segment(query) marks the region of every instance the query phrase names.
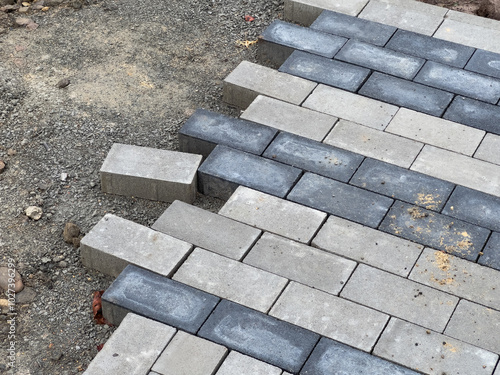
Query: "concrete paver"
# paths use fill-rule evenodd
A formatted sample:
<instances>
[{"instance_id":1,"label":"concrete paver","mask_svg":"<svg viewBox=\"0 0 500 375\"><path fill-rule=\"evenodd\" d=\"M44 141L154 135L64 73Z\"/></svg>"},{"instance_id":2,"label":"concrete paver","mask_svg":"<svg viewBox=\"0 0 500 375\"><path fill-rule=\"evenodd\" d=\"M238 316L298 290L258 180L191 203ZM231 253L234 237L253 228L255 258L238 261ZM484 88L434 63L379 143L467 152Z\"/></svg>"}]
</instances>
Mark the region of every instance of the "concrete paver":
<instances>
[{"instance_id":1,"label":"concrete paver","mask_svg":"<svg viewBox=\"0 0 500 375\"><path fill-rule=\"evenodd\" d=\"M234 374L243 375L281 375L283 371L279 368L234 351L231 351L222 364L216 374L217 375L236 375Z\"/></svg>"},{"instance_id":2,"label":"concrete paver","mask_svg":"<svg viewBox=\"0 0 500 375\"><path fill-rule=\"evenodd\" d=\"M285 0L284 5L284 13L285 19L303 24L308 26L319 16L324 9L343 13L354 16L358 15L359 13L368 2L370 0L333 0L335 1L327 0Z\"/></svg>"},{"instance_id":3,"label":"concrete paver","mask_svg":"<svg viewBox=\"0 0 500 375\"><path fill-rule=\"evenodd\" d=\"M497 151L500 150L500 136L494 134L488 133L485 137L474 155L474 159L475 158L490 162L495 164L500 165L500 153Z\"/></svg>"},{"instance_id":4,"label":"concrete paver","mask_svg":"<svg viewBox=\"0 0 500 375\"><path fill-rule=\"evenodd\" d=\"M500 233L496 232L493 232L487 244L483 250L483 254L479 257L478 263L495 269L500 271L500 251L497 250L500 249Z\"/></svg>"},{"instance_id":5,"label":"concrete paver","mask_svg":"<svg viewBox=\"0 0 500 375\"><path fill-rule=\"evenodd\" d=\"M491 133L500 134L500 126L498 122L500 119L500 106L495 105L472 99L460 96L456 96L451 104L444 114L444 118L453 121L461 123L471 127L484 130Z\"/></svg>"},{"instance_id":6,"label":"concrete paver","mask_svg":"<svg viewBox=\"0 0 500 375\"><path fill-rule=\"evenodd\" d=\"M474 54L467 64L465 68L467 70L487 75L496 78L500 78L500 54L478 49Z\"/></svg>"}]
</instances>

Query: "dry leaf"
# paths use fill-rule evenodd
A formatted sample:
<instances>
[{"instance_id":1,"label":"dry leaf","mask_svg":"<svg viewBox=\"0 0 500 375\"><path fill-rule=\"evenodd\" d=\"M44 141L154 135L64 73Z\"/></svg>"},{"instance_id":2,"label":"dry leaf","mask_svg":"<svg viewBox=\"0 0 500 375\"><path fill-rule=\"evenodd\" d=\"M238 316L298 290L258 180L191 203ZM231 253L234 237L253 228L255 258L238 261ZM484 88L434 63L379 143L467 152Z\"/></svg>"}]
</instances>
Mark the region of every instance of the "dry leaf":
<instances>
[{"instance_id":1,"label":"dry leaf","mask_svg":"<svg viewBox=\"0 0 500 375\"><path fill-rule=\"evenodd\" d=\"M95 291L93 297L92 307L93 309L93 317L97 324L107 324L111 326L111 324L103 317L102 313L102 309L101 298L104 291Z\"/></svg>"}]
</instances>

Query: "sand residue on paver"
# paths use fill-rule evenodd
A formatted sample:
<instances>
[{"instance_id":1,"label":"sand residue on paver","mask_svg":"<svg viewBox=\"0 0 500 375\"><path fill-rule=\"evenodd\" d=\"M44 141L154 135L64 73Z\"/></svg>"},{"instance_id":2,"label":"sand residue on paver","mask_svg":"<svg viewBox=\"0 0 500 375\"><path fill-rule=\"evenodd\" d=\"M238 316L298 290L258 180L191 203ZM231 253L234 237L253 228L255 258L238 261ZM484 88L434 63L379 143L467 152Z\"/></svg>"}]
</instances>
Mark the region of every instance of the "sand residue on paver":
<instances>
[{"instance_id":1,"label":"sand residue on paver","mask_svg":"<svg viewBox=\"0 0 500 375\"><path fill-rule=\"evenodd\" d=\"M434 251L434 263L442 272L447 275L443 278L436 278L433 274L430 280L436 282L441 285L451 285L455 283L454 279L450 272L451 266L449 258L449 254L439 251Z\"/></svg>"},{"instance_id":2,"label":"sand residue on paver","mask_svg":"<svg viewBox=\"0 0 500 375\"><path fill-rule=\"evenodd\" d=\"M417 207L412 207L407 210L407 211L413 219L418 219L423 218L428 216L428 213L423 212Z\"/></svg>"},{"instance_id":3,"label":"sand residue on paver","mask_svg":"<svg viewBox=\"0 0 500 375\"><path fill-rule=\"evenodd\" d=\"M428 209L434 210L438 208L439 204L441 204L441 200L437 200L438 197L439 199L439 195L433 196L435 195L431 194L418 193L417 195L417 199L415 202L415 204L422 206Z\"/></svg>"}]
</instances>

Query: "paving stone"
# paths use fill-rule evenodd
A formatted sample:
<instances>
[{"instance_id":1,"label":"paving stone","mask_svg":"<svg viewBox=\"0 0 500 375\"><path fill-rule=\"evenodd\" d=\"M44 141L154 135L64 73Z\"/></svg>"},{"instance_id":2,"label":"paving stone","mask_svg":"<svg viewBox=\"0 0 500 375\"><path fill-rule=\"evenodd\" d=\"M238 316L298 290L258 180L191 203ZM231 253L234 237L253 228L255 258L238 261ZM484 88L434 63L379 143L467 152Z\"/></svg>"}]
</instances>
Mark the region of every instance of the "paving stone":
<instances>
[{"instance_id":1,"label":"paving stone","mask_svg":"<svg viewBox=\"0 0 500 375\"><path fill-rule=\"evenodd\" d=\"M340 120L324 141L325 143L369 157L406 168L410 167L421 151L423 144L418 142L395 135L373 129L348 121Z\"/></svg>"},{"instance_id":2,"label":"paving stone","mask_svg":"<svg viewBox=\"0 0 500 375\"><path fill-rule=\"evenodd\" d=\"M374 351L375 355L425 373L434 375L451 374L491 374L498 359L498 355L476 347L442 334L433 332L412 324L392 317Z\"/></svg>"},{"instance_id":3,"label":"paving stone","mask_svg":"<svg viewBox=\"0 0 500 375\"><path fill-rule=\"evenodd\" d=\"M450 19L444 19L444 21L433 36L437 38L469 46L486 50L497 53L500 53L500 46L497 42L500 37L500 31L488 28ZM474 17L480 19L486 19L482 17Z\"/></svg>"},{"instance_id":4,"label":"paving stone","mask_svg":"<svg viewBox=\"0 0 500 375\"><path fill-rule=\"evenodd\" d=\"M265 233L259 240L245 258L244 263L249 264L253 266L287 278L326 292L333 294L338 294L358 263L346 259L273 234Z\"/></svg>"},{"instance_id":5,"label":"paving stone","mask_svg":"<svg viewBox=\"0 0 500 375\"><path fill-rule=\"evenodd\" d=\"M177 199L190 203L194 201L196 193L196 170L201 162L202 156L174 151L114 143L109 152L100 170L101 188L103 192L108 193L162 201L171 202Z\"/></svg>"},{"instance_id":6,"label":"paving stone","mask_svg":"<svg viewBox=\"0 0 500 375\"><path fill-rule=\"evenodd\" d=\"M429 60L456 67L463 68L469 60L475 50L474 48L436 38L429 36L399 29L392 37L386 45L387 48Z\"/></svg>"},{"instance_id":7,"label":"paving stone","mask_svg":"<svg viewBox=\"0 0 500 375\"><path fill-rule=\"evenodd\" d=\"M483 17L479 16L479 17L474 14L466 14L468 13L453 10L449 10L447 13L445 18L448 19L462 22L471 25L481 26L481 27L492 30L500 30L500 26L497 20L491 18Z\"/></svg>"},{"instance_id":8,"label":"paving stone","mask_svg":"<svg viewBox=\"0 0 500 375\"><path fill-rule=\"evenodd\" d=\"M372 227L376 228L379 224L392 204L393 200L378 194L374 193L311 173L307 172L299 181L287 197L287 199L322 211Z\"/></svg>"},{"instance_id":9,"label":"paving stone","mask_svg":"<svg viewBox=\"0 0 500 375\"><path fill-rule=\"evenodd\" d=\"M316 86L316 83L283 73L277 72L276 70L258 65L247 61L243 61L224 79L223 94L223 100L229 104L244 109L260 94L276 98L294 104L300 105L308 96Z\"/></svg>"},{"instance_id":10,"label":"paving stone","mask_svg":"<svg viewBox=\"0 0 500 375\"><path fill-rule=\"evenodd\" d=\"M384 375L388 374L395 375L415 375L418 373L351 347L323 337L318 344L303 368L301 374L308 375L339 375L343 374L372 375Z\"/></svg>"},{"instance_id":11,"label":"paving stone","mask_svg":"<svg viewBox=\"0 0 500 375\"><path fill-rule=\"evenodd\" d=\"M102 297L103 314L108 321L114 325L119 325L123 318L130 312L147 317L166 324L195 334L219 301L219 298L144 269L130 265L125 269L105 292Z\"/></svg>"},{"instance_id":12,"label":"paving stone","mask_svg":"<svg viewBox=\"0 0 500 375\"><path fill-rule=\"evenodd\" d=\"M309 26L321 13L325 9L355 16L359 13L368 2L368 0L289 0L285 0L284 5L284 11L285 19L303 24Z\"/></svg>"},{"instance_id":13,"label":"paving stone","mask_svg":"<svg viewBox=\"0 0 500 375\"><path fill-rule=\"evenodd\" d=\"M154 321L134 314L128 314L118 329L113 333L104 346L97 354L83 374L88 375L119 374L142 375L147 374L158 356L159 356L176 332L175 328ZM137 350L141 348L144 350Z\"/></svg>"},{"instance_id":14,"label":"paving stone","mask_svg":"<svg viewBox=\"0 0 500 375\"><path fill-rule=\"evenodd\" d=\"M342 36L347 38L351 38L379 46L384 46L394 33L397 28L380 23L373 22L345 14L326 10L324 10L309 28L337 35Z\"/></svg>"},{"instance_id":15,"label":"paving stone","mask_svg":"<svg viewBox=\"0 0 500 375\"><path fill-rule=\"evenodd\" d=\"M442 115L453 98L453 94L440 90L380 73L375 71L359 91L360 94L400 106L439 117Z\"/></svg>"},{"instance_id":16,"label":"paving stone","mask_svg":"<svg viewBox=\"0 0 500 375\"><path fill-rule=\"evenodd\" d=\"M468 98L457 96L450 105L443 117L446 119L460 123L489 132L500 135L500 106L490 104Z\"/></svg>"},{"instance_id":17,"label":"paving stone","mask_svg":"<svg viewBox=\"0 0 500 375\"><path fill-rule=\"evenodd\" d=\"M428 144L467 155L472 156L483 139L485 132L481 130L425 114L413 111L405 108L401 108L385 130L388 132Z\"/></svg>"},{"instance_id":18,"label":"paving stone","mask_svg":"<svg viewBox=\"0 0 500 375\"><path fill-rule=\"evenodd\" d=\"M380 231L357 224L331 215L322 227L312 242L312 246L364 263L377 267L404 277L408 276L412 268L422 251L423 246L388 234Z\"/></svg>"},{"instance_id":19,"label":"paving stone","mask_svg":"<svg viewBox=\"0 0 500 375\"><path fill-rule=\"evenodd\" d=\"M250 357L232 350L215 375L232 375L236 374L241 375L281 375L282 371L281 369Z\"/></svg>"},{"instance_id":20,"label":"paving stone","mask_svg":"<svg viewBox=\"0 0 500 375\"><path fill-rule=\"evenodd\" d=\"M309 243L309 242L326 219L326 214L322 212L291 202L254 190L240 186L221 209L219 214L275 234L303 243Z\"/></svg>"},{"instance_id":21,"label":"paving stone","mask_svg":"<svg viewBox=\"0 0 500 375\"><path fill-rule=\"evenodd\" d=\"M291 281L272 309L270 315L318 333L322 335L364 351L369 352L375 344L389 317L382 313L315 289Z\"/></svg>"},{"instance_id":22,"label":"paving stone","mask_svg":"<svg viewBox=\"0 0 500 375\"><path fill-rule=\"evenodd\" d=\"M219 254L238 260L242 258L260 236L261 231L252 227L191 205L176 200L160 217L153 225L152 228L158 231Z\"/></svg>"},{"instance_id":23,"label":"paving stone","mask_svg":"<svg viewBox=\"0 0 500 375\"><path fill-rule=\"evenodd\" d=\"M474 54L467 64L465 69L475 72L490 76L491 77L500 78L500 54L499 54L479 49L474 52Z\"/></svg>"},{"instance_id":24,"label":"paving stone","mask_svg":"<svg viewBox=\"0 0 500 375\"><path fill-rule=\"evenodd\" d=\"M307 99L302 106L316 111L324 113L380 130L384 130L398 110L398 107L338 89L323 85L319 85Z\"/></svg>"},{"instance_id":25,"label":"paving stone","mask_svg":"<svg viewBox=\"0 0 500 375\"><path fill-rule=\"evenodd\" d=\"M301 136L318 141L322 141L331 129L338 119L332 116L278 100L264 96L259 95L241 115L241 118L245 119L269 126L273 128Z\"/></svg>"},{"instance_id":26,"label":"paving stone","mask_svg":"<svg viewBox=\"0 0 500 375\"><path fill-rule=\"evenodd\" d=\"M200 336L223 345L260 360L294 373L298 372L313 349L319 338L317 334L287 323L237 304L223 300L208 319L199 332Z\"/></svg>"},{"instance_id":27,"label":"paving stone","mask_svg":"<svg viewBox=\"0 0 500 375\"><path fill-rule=\"evenodd\" d=\"M369 75L370 71L364 68L319 56L300 51L294 51L278 70L288 74L342 89L350 91L357 91Z\"/></svg>"},{"instance_id":28,"label":"paving stone","mask_svg":"<svg viewBox=\"0 0 500 375\"><path fill-rule=\"evenodd\" d=\"M341 297L374 309L419 325L440 332L444 330L459 300L457 297L438 291L402 277L398 276L361 264L357 268L342 291Z\"/></svg>"},{"instance_id":29,"label":"paving stone","mask_svg":"<svg viewBox=\"0 0 500 375\"><path fill-rule=\"evenodd\" d=\"M497 151L500 150L500 136L489 133L488 132L474 155L474 159L475 158L490 162L495 164L500 165L500 153Z\"/></svg>"},{"instance_id":30,"label":"paving stone","mask_svg":"<svg viewBox=\"0 0 500 375\"><path fill-rule=\"evenodd\" d=\"M483 251L483 253L480 257L478 263L495 269L500 271L500 233L496 232L493 232L488 242Z\"/></svg>"},{"instance_id":31,"label":"paving stone","mask_svg":"<svg viewBox=\"0 0 500 375\"><path fill-rule=\"evenodd\" d=\"M173 279L220 297L225 298L263 312L268 311L287 283L287 279L250 266L201 249L197 247L175 274Z\"/></svg>"},{"instance_id":32,"label":"paving stone","mask_svg":"<svg viewBox=\"0 0 500 375\"><path fill-rule=\"evenodd\" d=\"M414 78L417 73L424 64L425 60L385 48L380 47L370 44L355 40L350 40L340 51L335 57L335 59L358 65L375 70L410 80Z\"/></svg>"},{"instance_id":33,"label":"paving stone","mask_svg":"<svg viewBox=\"0 0 500 375\"><path fill-rule=\"evenodd\" d=\"M363 156L302 137L286 133L280 133L277 137L267 149L263 156L298 168L341 181L346 182L350 179L363 160Z\"/></svg>"},{"instance_id":34,"label":"paving stone","mask_svg":"<svg viewBox=\"0 0 500 375\"><path fill-rule=\"evenodd\" d=\"M401 202L397 201L391 209L380 226L380 230L402 237L407 239L472 261L476 260L490 233L489 230L428 210Z\"/></svg>"},{"instance_id":35,"label":"paving stone","mask_svg":"<svg viewBox=\"0 0 500 375\"><path fill-rule=\"evenodd\" d=\"M180 150L184 152L199 154L206 158L219 143L236 149L255 154L260 155L265 149L276 135L277 131L266 126L249 121L233 118L203 109L198 109L185 123L178 133Z\"/></svg>"},{"instance_id":36,"label":"paving stone","mask_svg":"<svg viewBox=\"0 0 500 375\"><path fill-rule=\"evenodd\" d=\"M214 150L201 166L198 171L198 175L199 189L202 194L216 197L227 200L239 185L250 187L280 197L284 197L290 190L301 175L302 171L296 168L276 162L271 160L219 145Z\"/></svg>"},{"instance_id":37,"label":"paving stone","mask_svg":"<svg viewBox=\"0 0 500 375\"><path fill-rule=\"evenodd\" d=\"M105 274L116 277L129 264L140 266L165 276L170 276L177 267L185 258L192 248L193 245L111 214L106 214L81 241L80 251L81 261L85 266L99 271Z\"/></svg>"}]
</instances>

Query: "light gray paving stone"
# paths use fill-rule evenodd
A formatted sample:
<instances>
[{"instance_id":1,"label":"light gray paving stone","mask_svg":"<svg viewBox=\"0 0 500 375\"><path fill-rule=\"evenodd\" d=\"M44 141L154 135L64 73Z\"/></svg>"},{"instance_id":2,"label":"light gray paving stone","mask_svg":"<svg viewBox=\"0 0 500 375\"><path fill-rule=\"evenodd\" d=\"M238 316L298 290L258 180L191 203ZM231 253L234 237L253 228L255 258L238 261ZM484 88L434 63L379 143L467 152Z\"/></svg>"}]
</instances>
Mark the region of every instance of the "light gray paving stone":
<instances>
[{"instance_id":1,"label":"light gray paving stone","mask_svg":"<svg viewBox=\"0 0 500 375\"><path fill-rule=\"evenodd\" d=\"M192 249L192 245L188 243L111 214L106 214L81 241L80 253L82 263L86 266L116 278L129 263L155 272L168 277L185 258Z\"/></svg>"},{"instance_id":2,"label":"light gray paving stone","mask_svg":"<svg viewBox=\"0 0 500 375\"><path fill-rule=\"evenodd\" d=\"M307 99L302 106L317 111L380 130L384 130L398 110L398 107L369 98L342 90L320 84Z\"/></svg>"},{"instance_id":3,"label":"light gray paving stone","mask_svg":"<svg viewBox=\"0 0 500 375\"><path fill-rule=\"evenodd\" d=\"M308 243L326 219L326 213L291 202L254 190L240 186L221 209L219 214L261 229L299 242Z\"/></svg>"},{"instance_id":4,"label":"light gray paving stone","mask_svg":"<svg viewBox=\"0 0 500 375\"><path fill-rule=\"evenodd\" d=\"M500 152L498 152L500 149L500 136L494 134L488 133L485 137L474 155L474 159L475 158L490 162L495 164L500 165Z\"/></svg>"},{"instance_id":5,"label":"light gray paving stone","mask_svg":"<svg viewBox=\"0 0 500 375\"><path fill-rule=\"evenodd\" d=\"M224 79L223 96L224 101L229 104L244 109L260 94L268 96L298 105L301 104L317 85L316 83L296 77L265 67L247 61L243 61Z\"/></svg>"},{"instance_id":6,"label":"light gray paving stone","mask_svg":"<svg viewBox=\"0 0 500 375\"><path fill-rule=\"evenodd\" d=\"M410 167L421 151L423 144L412 140L388 133L380 131L348 121L340 120L325 139L324 143L348 150L359 154L406 168Z\"/></svg>"},{"instance_id":7,"label":"light gray paving stone","mask_svg":"<svg viewBox=\"0 0 500 375\"><path fill-rule=\"evenodd\" d=\"M481 27L492 30L500 30L500 26L499 21L491 18L477 16L474 14L469 14L461 11L449 10L444 18L448 19L458 21L471 25L481 26Z\"/></svg>"},{"instance_id":8,"label":"light gray paving stone","mask_svg":"<svg viewBox=\"0 0 500 375\"><path fill-rule=\"evenodd\" d=\"M176 332L175 328L154 321L131 313L129 313L89 365L84 374L89 375L115 374L142 375L148 374L151 367L157 358L167 345Z\"/></svg>"},{"instance_id":9,"label":"light gray paving stone","mask_svg":"<svg viewBox=\"0 0 500 375\"><path fill-rule=\"evenodd\" d=\"M367 352L373 348L389 317L382 313L315 289L297 283L291 282L280 297L270 312L270 315L299 326Z\"/></svg>"},{"instance_id":10,"label":"light gray paving stone","mask_svg":"<svg viewBox=\"0 0 500 375\"><path fill-rule=\"evenodd\" d=\"M333 294L338 294L355 268L357 263L335 255L273 234L265 233L254 246L244 260L245 263L253 266L287 278L317 289Z\"/></svg>"},{"instance_id":11,"label":"light gray paving stone","mask_svg":"<svg viewBox=\"0 0 500 375\"><path fill-rule=\"evenodd\" d=\"M498 355L463 342L442 334L431 331L424 328L392 317L374 350L375 355L431 375L455 374L488 375L492 373L498 359Z\"/></svg>"},{"instance_id":12,"label":"light gray paving stone","mask_svg":"<svg viewBox=\"0 0 500 375\"><path fill-rule=\"evenodd\" d=\"M265 96L259 95L240 116L241 118L272 127L276 129L294 134L318 141L322 141L337 122L338 118L272 98Z\"/></svg>"},{"instance_id":13,"label":"light gray paving stone","mask_svg":"<svg viewBox=\"0 0 500 375\"><path fill-rule=\"evenodd\" d=\"M242 354L235 351L231 351L215 375L236 375L234 374L243 375L281 375L283 371L279 368L253 358Z\"/></svg>"},{"instance_id":14,"label":"light gray paving stone","mask_svg":"<svg viewBox=\"0 0 500 375\"><path fill-rule=\"evenodd\" d=\"M192 203L196 195L196 172L203 156L166 150L115 143L111 148L100 170L101 188L103 192L108 193L129 196L133 196L147 199L171 202L177 199Z\"/></svg>"},{"instance_id":15,"label":"light gray paving stone","mask_svg":"<svg viewBox=\"0 0 500 375\"><path fill-rule=\"evenodd\" d=\"M180 201L174 201L152 226L153 229L179 239L211 251L237 260L241 259L255 242L260 235L261 231L252 227L191 205L185 203Z\"/></svg>"},{"instance_id":16,"label":"light gray paving stone","mask_svg":"<svg viewBox=\"0 0 500 375\"><path fill-rule=\"evenodd\" d=\"M413 281L361 264L357 268L342 291L341 297L385 313L439 332L443 332L459 300L457 297L436 290Z\"/></svg>"},{"instance_id":17,"label":"light gray paving stone","mask_svg":"<svg viewBox=\"0 0 500 375\"><path fill-rule=\"evenodd\" d=\"M353 16L359 15L358 14L368 2L368 0L289 0L285 0L284 5L284 11L285 19L303 24L308 26L320 15L323 10L328 10L335 11Z\"/></svg>"},{"instance_id":18,"label":"light gray paving stone","mask_svg":"<svg viewBox=\"0 0 500 375\"><path fill-rule=\"evenodd\" d=\"M267 312L286 285L287 279L250 266L201 249L197 247L175 274L173 279L215 295L263 312Z\"/></svg>"}]
</instances>

